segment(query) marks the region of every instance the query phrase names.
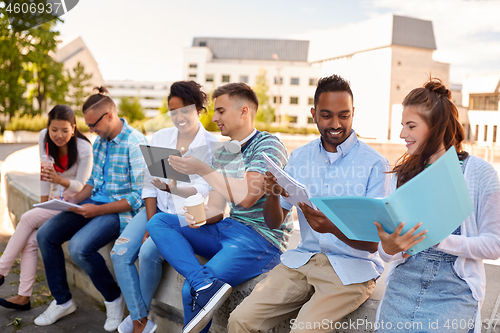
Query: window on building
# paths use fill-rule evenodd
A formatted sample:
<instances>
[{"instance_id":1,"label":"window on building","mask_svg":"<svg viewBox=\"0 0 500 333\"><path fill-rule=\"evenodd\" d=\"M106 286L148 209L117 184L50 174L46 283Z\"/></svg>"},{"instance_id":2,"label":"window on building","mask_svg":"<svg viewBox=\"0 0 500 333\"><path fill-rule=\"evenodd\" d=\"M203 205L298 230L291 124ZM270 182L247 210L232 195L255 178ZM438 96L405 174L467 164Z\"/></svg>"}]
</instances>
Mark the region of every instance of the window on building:
<instances>
[{"instance_id":1,"label":"window on building","mask_svg":"<svg viewBox=\"0 0 500 333\"><path fill-rule=\"evenodd\" d=\"M277 96L274 96L273 100L276 105L278 99ZM282 101L282 96L279 96L279 102L281 105Z\"/></svg>"},{"instance_id":2,"label":"window on building","mask_svg":"<svg viewBox=\"0 0 500 333\"><path fill-rule=\"evenodd\" d=\"M197 75L195 74L189 74L189 78L196 79L197 77Z\"/></svg>"},{"instance_id":3,"label":"window on building","mask_svg":"<svg viewBox=\"0 0 500 333\"><path fill-rule=\"evenodd\" d=\"M497 95L487 95L471 94L469 98L469 106L470 110L477 110L494 111L498 111L499 100L499 96Z\"/></svg>"},{"instance_id":4,"label":"window on building","mask_svg":"<svg viewBox=\"0 0 500 333\"><path fill-rule=\"evenodd\" d=\"M230 75L222 75L222 82L223 82L225 83L230 82Z\"/></svg>"},{"instance_id":5,"label":"window on building","mask_svg":"<svg viewBox=\"0 0 500 333\"><path fill-rule=\"evenodd\" d=\"M278 78L276 77L274 77L274 84L278 84ZM283 77L280 77L279 84L282 85L283 83Z\"/></svg>"},{"instance_id":6,"label":"window on building","mask_svg":"<svg viewBox=\"0 0 500 333\"><path fill-rule=\"evenodd\" d=\"M206 74L206 82L214 82L214 75L212 74Z\"/></svg>"},{"instance_id":7,"label":"window on building","mask_svg":"<svg viewBox=\"0 0 500 333\"><path fill-rule=\"evenodd\" d=\"M190 68L196 69L197 68L197 64L195 63L190 63L189 65L189 69Z\"/></svg>"},{"instance_id":8,"label":"window on building","mask_svg":"<svg viewBox=\"0 0 500 333\"><path fill-rule=\"evenodd\" d=\"M497 135L497 125L494 125L493 128L493 135L492 142L495 143L496 143Z\"/></svg>"},{"instance_id":9,"label":"window on building","mask_svg":"<svg viewBox=\"0 0 500 333\"><path fill-rule=\"evenodd\" d=\"M312 86L316 86L318 81L318 79L316 78L309 78L309 85Z\"/></svg>"},{"instance_id":10,"label":"window on building","mask_svg":"<svg viewBox=\"0 0 500 333\"><path fill-rule=\"evenodd\" d=\"M308 117L308 124L314 124L314 120L313 117Z\"/></svg>"},{"instance_id":11,"label":"window on building","mask_svg":"<svg viewBox=\"0 0 500 333\"><path fill-rule=\"evenodd\" d=\"M475 140L477 143L478 139L479 129L479 125L476 125L475 128Z\"/></svg>"},{"instance_id":12,"label":"window on building","mask_svg":"<svg viewBox=\"0 0 500 333\"><path fill-rule=\"evenodd\" d=\"M296 97L290 97L290 104L298 104L298 99L300 98Z\"/></svg>"},{"instance_id":13,"label":"window on building","mask_svg":"<svg viewBox=\"0 0 500 333\"><path fill-rule=\"evenodd\" d=\"M314 105L314 98L313 97L309 97L308 100L308 105Z\"/></svg>"},{"instance_id":14,"label":"window on building","mask_svg":"<svg viewBox=\"0 0 500 333\"><path fill-rule=\"evenodd\" d=\"M484 125L484 142L488 141L487 140L488 126L488 125Z\"/></svg>"},{"instance_id":15,"label":"window on building","mask_svg":"<svg viewBox=\"0 0 500 333\"><path fill-rule=\"evenodd\" d=\"M297 77L292 77L290 80L290 84L293 85L299 85L299 78Z\"/></svg>"},{"instance_id":16,"label":"window on building","mask_svg":"<svg viewBox=\"0 0 500 333\"><path fill-rule=\"evenodd\" d=\"M289 122L290 123L296 124L297 122L297 116L288 116Z\"/></svg>"},{"instance_id":17,"label":"window on building","mask_svg":"<svg viewBox=\"0 0 500 333\"><path fill-rule=\"evenodd\" d=\"M248 75L240 75L240 82L247 83L248 83L249 78Z\"/></svg>"},{"instance_id":18,"label":"window on building","mask_svg":"<svg viewBox=\"0 0 500 333\"><path fill-rule=\"evenodd\" d=\"M207 43L206 45L206 41L200 41L199 44L200 47L206 47Z\"/></svg>"}]
</instances>

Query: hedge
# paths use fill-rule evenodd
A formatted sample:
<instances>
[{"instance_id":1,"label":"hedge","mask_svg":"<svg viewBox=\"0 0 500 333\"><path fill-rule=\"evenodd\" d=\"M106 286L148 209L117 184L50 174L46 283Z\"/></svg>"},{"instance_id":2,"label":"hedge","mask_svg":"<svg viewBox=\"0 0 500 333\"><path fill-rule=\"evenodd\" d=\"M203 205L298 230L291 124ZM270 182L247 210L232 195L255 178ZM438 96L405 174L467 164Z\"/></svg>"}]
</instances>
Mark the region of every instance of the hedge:
<instances>
[{"instance_id":1,"label":"hedge","mask_svg":"<svg viewBox=\"0 0 500 333\"><path fill-rule=\"evenodd\" d=\"M29 131L38 132L47 127L47 117L38 115L13 116L5 130L18 131L22 130ZM137 120L130 124L132 127L137 129L141 132L155 132L161 129L173 126L173 124L168 114L163 114L150 119ZM259 130L274 133L278 132L292 134L319 134L318 128L300 128L284 126L275 126L265 123L256 122L255 127ZM77 127L82 132L88 132L89 129L81 118L77 118Z\"/></svg>"},{"instance_id":2,"label":"hedge","mask_svg":"<svg viewBox=\"0 0 500 333\"><path fill-rule=\"evenodd\" d=\"M11 118L9 123L4 130L17 131L25 131L38 132L47 127L47 117L45 116L37 115L33 116L33 115L26 114L22 116L16 116ZM77 128L82 132L89 132L89 128L88 128L83 120L77 118Z\"/></svg>"}]
</instances>

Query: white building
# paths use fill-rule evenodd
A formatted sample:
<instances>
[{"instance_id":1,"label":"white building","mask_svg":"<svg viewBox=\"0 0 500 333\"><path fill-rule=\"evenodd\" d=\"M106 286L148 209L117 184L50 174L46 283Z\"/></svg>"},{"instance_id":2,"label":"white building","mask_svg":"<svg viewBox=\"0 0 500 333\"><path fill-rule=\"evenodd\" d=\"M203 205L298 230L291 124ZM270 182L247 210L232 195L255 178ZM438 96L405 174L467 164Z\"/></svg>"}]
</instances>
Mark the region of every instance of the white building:
<instances>
[{"instance_id":1,"label":"white building","mask_svg":"<svg viewBox=\"0 0 500 333\"><path fill-rule=\"evenodd\" d=\"M311 67L308 58L309 41L295 40L255 39L197 37L193 41L192 46L184 50L183 75L184 80L195 80L204 86L206 92L211 93L217 86L231 82L244 82L254 87L257 77L262 69L266 71L266 77L272 102L277 116L285 114L289 117L290 123L300 126L306 126L309 112L311 106L319 71ZM281 76L281 80L276 79Z\"/></svg>"},{"instance_id":2,"label":"white building","mask_svg":"<svg viewBox=\"0 0 500 333\"><path fill-rule=\"evenodd\" d=\"M353 126L360 136L385 141L385 140L400 141L399 137L401 126L402 101L408 92L417 87L421 87L430 75L440 78L447 84L449 79L449 64L436 62L432 58L436 45L431 21L417 19L390 14L363 22L343 30L336 36L347 45L346 52L327 59L312 62L321 67L321 77L334 73L342 75L351 81L354 97L355 114ZM339 46L340 52L343 46Z\"/></svg>"},{"instance_id":3,"label":"white building","mask_svg":"<svg viewBox=\"0 0 500 333\"><path fill-rule=\"evenodd\" d=\"M159 113L159 108L162 107L169 93L169 89L172 82L135 81L129 80L110 80L103 83L109 91L109 95L119 107L120 102L120 98L124 97L139 98L139 101L144 110L146 117L156 117Z\"/></svg>"},{"instance_id":4,"label":"white building","mask_svg":"<svg viewBox=\"0 0 500 333\"><path fill-rule=\"evenodd\" d=\"M275 96L280 95L279 113L288 115L296 126L314 126L310 114L317 78L334 74L340 74L351 81L354 97L355 114L354 127L360 136L384 141L389 140L399 141L401 113L401 103L404 97L411 89L421 86L431 76L441 78L447 84L449 79L449 64L436 62L432 58L436 45L431 21L399 16L391 14L357 24L320 38L316 41L312 38L311 49L323 51L315 53L315 59L308 58L310 41L295 40L242 39L199 37L194 38L192 46L184 50L183 79L193 79L205 86L208 93L217 86L229 82L246 82L252 87L261 68L266 69L270 87L270 93L274 101L279 101ZM274 79L278 76L282 76L282 85L276 85Z\"/></svg>"},{"instance_id":5,"label":"white building","mask_svg":"<svg viewBox=\"0 0 500 333\"><path fill-rule=\"evenodd\" d=\"M500 123L500 73L493 73L482 75L470 75L465 77L462 93L462 105L469 108L468 115L470 124L468 132L471 141L475 141L479 146L493 146L498 140L497 133Z\"/></svg>"},{"instance_id":6,"label":"white building","mask_svg":"<svg viewBox=\"0 0 500 333\"><path fill-rule=\"evenodd\" d=\"M55 60L63 64L64 68L73 74L73 70L79 61L84 67L85 73L92 74L92 76L88 83L89 85L86 90L90 96L94 87L103 86L103 78L98 66L98 64L94 58L81 37L77 37L66 42L64 42L59 45L54 57Z\"/></svg>"}]
</instances>

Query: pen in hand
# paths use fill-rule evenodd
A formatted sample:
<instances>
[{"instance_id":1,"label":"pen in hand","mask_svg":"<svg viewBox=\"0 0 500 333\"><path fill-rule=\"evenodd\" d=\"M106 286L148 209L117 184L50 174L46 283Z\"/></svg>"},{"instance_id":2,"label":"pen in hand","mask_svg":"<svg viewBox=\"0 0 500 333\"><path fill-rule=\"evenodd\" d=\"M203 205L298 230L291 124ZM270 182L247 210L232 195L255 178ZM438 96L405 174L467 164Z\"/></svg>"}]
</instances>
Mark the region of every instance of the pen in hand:
<instances>
[{"instance_id":1,"label":"pen in hand","mask_svg":"<svg viewBox=\"0 0 500 333\"><path fill-rule=\"evenodd\" d=\"M64 190L60 189L60 200L63 201L63 191Z\"/></svg>"}]
</instances>

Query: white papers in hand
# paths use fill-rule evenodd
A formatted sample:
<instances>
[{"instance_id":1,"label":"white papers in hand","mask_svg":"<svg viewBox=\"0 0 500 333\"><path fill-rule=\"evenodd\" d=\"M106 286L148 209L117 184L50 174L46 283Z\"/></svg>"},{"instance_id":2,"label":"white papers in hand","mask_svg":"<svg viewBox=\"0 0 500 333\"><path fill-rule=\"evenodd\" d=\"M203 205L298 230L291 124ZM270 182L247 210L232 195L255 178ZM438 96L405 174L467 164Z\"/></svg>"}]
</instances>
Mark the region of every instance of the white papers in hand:
<instances>
[{"instance_id":1,"label":"white papers in hand","mask_svg":"<svg viewBox=\"0 0 500 333\"><path fill-rule=\"evenodd\" d=\"M289 197L283 197L286 201L294 205L299 209L298 203L301 202L306 204L312 208L316 210L316 206L309 200L310 196L305 186L290 176L279 167L267 154L263 152L263 156L266 162L268 170L271 172L276 179L278 184L289 193Z\"/></svg>"},{"instance_id":2,"label":"white papers in hand","mask_svg":"<svg viewBox=\"0 0 500 333\"><path fill-rule=\"evenodd\" d=\"M69 206L70 207L81 208L81 206L79 205L64 201L58 199L54 199L49 201L41 203L35 204L32 206L42 208L59 211L68 211Z\"/></svg>"}]
</instances>

